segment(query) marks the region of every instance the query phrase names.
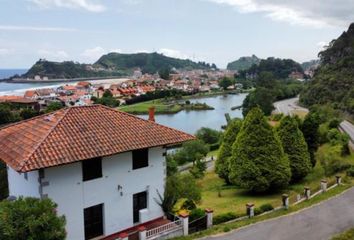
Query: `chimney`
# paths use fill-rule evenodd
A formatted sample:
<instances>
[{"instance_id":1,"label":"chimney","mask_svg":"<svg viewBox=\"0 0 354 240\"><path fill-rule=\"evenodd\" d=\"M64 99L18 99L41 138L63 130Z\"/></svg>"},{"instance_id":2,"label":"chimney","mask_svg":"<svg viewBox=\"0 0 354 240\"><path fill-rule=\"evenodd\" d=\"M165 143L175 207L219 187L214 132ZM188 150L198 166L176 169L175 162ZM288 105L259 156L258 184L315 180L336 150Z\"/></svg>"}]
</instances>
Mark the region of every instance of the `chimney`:
<instances>
[{"instance_id":1,"label":"chimney","mask_svg":"<svg viewBox=\"0 0 354 240\"><path fill-rule=\"evenodd\" d=\"M149 119L147 120L155 122L155 107L153 106L149 108Z\"/></svg>"}]
</instances>

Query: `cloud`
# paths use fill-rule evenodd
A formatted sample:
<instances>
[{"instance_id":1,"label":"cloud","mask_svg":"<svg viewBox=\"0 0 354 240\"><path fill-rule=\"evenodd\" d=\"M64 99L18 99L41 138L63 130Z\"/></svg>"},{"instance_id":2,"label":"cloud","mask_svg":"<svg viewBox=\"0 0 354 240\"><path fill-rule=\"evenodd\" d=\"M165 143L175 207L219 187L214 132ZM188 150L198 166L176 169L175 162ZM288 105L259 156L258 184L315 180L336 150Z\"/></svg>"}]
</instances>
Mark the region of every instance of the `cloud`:
<instances>
[{"instance_id":1,"label":"cloud","mask_svg":"<svg viewBox=\"0 0 354 240\"><path fill-rule=\"evenodd\" d=\"M186 54L183 53L177 50L165 48L162 48L157 51L157 52L166 56L175 58L184 59L191 59L191 57Z\"/></svg>"},{"instance_id":2,"label":"cloud","mask_svg":"<svg viewBox=\"0 0 354 240\"><path fill-rule=\"evenodd\" d=\"M77 31L76 29L72 28L51 27L45 27L27 26L23 26L5 25L0 25L0 30L7 31L32 31L47 32L72 32Z\"/></svg>"},{"instance_id":3,"label":"cloud","mask_svg":"<svg viewBox=\"0 0 354 240\"><path fill-rule=\"evenodd\" d=\"M68 60L69 58L69 54L66 52L62 50L52 50L42 49L38 51L38 54L40 58L44 58L50 60L57 61L61 61Z\"/></svg>"},{"instance_id":4,"label":"cloud","mask_svg":"<svg viewBox=\"0 0 354 240\"><path fill-rule=\"evenodd\" d=\"M242 13L262 13L273 20L285 22L295 25L309 26L319 28L330 26L338 26L343 27L348 25L354 17L354 2L351 0L338 0L334 1L314 0L309 1L307 0L293 0L289 1L279 0L206 0L206 1L232 6L234 7Z\"/></svg>"},{"instance_id":5,"label":"cloud","mask_svg":"<svg viewBox=\"0 0 354 240\"><path fill-rule=\"evenodd\" d=\"M85 61L93 62L98 60L102 55L113 52L120 53L122 52L121 49L113 49L107 50L100 46L98 46L96 47L84 50L81 54Z\"/></svg>"},{"instance_id":6,"label":"cloud","mask_svg":"<svg viewBox=\"0 0 354 240\"><path fill-rule=\"evenodd\" d=\"M320 49L321 50L322 50L328 46L328 43L324 41L321 41L317 43L317 45Z\"/></svg>"},{"instance_id":7,"label":"cloud","mask_svg":"<svg viewBox=\"0 0 354 240\"><path fill-rule=\"evenodd\" d=\"M92 0L29 0L33 3L39 7L44 9L56 7L72 9L81 9L92 12L102 12L106 10L106 8L104 5L97 3L93 3Z\"/></svg>"},{"instance_id":8,"label":"cloud","mask_svg":"<svg viewBox=\"0 0 354 240\"><path fill-rule=\"evenodd\" d=\"M0 48L0 56L8 55L11 51L8 49L4 48Z\"/></svg>"}]
</instances>

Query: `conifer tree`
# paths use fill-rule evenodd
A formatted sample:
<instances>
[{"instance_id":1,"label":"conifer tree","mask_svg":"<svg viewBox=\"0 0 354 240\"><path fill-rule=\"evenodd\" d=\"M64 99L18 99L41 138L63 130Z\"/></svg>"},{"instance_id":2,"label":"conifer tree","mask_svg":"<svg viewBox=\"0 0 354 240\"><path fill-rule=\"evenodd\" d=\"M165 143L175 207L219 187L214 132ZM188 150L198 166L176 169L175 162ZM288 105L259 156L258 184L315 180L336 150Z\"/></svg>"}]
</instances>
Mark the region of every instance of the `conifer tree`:
<instances>
[{"instance_id":1,"label":"conifer tree","mask_svg":"<svg viewBox=\"0 0 354 240\"><path fill-rule=\"evenodd\" d=\"M289 116L287 116L282 119L278 128L278 134L282 144L285 154L287 154L290 164L291 171L292 175L291 182L296 182L302 179L310 172L312 167L310 157L308 150L307 144L303 135L303 134L299 128L296 120Z\"/></svg>"},{"instance_id":2,"label":"conifer tree","mask_svg":"<svg viewBox=\"0 0 354 240\"><path fill-rule=\"evenodd\" d=\"M287 186L291 177L291 173L289 161L284 153L280 140L273 129L266 120L263 113L260 108L256 107L251 110L247 115L244 121L241 129L232 148L232 155L230 159L230 178L231 182L245 189L255 192L264 192L272 190L278 190Z\"/></svg>"},{"instance_id":3,"label":"conifer tree","mask_svg":"<svg viewBox=\"0 0 354 240\"><path fill-rule=\"evenodd\" d=\"M232 146L235 141L238 134L241 128L242 124L242 120L240 119L234 119L229 123L225 132L223 138L217 158L215 165L215 170L217 174L218 174L220 178L224 179L227 184L230 184L229 177L229 160L228 160L232 154Z\"/></svg>"}]
</instances>

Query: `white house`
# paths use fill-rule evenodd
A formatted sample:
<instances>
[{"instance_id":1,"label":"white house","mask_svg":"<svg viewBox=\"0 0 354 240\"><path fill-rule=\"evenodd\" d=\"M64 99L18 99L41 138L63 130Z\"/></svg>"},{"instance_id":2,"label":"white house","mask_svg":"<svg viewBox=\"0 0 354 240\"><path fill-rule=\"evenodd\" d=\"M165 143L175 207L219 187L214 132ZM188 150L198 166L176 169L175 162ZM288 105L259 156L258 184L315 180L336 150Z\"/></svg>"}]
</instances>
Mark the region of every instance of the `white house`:
<instances>
[{"instance_id":1,"label":"white house","mask_svg":"<svg viewBox=\"0 0 354 240\"><path fill-rule=\"evenodd\" d=\"M157 202L158 192L163 194L166 171L165 155L167 147L194 139L192 135L160 125L151 120L144 120L132 115L99 105L66 108L50 114L40 116L5 127L0 130L0 159L7 164L10 196L28 196L42 198L49 198L58 204L58 214L66 216L67 240L78 240L98 238L103 239L108 236L118 233L135 226L141 226L145 224L162 218L164 214Z\"/></svg>"}]
</instances>

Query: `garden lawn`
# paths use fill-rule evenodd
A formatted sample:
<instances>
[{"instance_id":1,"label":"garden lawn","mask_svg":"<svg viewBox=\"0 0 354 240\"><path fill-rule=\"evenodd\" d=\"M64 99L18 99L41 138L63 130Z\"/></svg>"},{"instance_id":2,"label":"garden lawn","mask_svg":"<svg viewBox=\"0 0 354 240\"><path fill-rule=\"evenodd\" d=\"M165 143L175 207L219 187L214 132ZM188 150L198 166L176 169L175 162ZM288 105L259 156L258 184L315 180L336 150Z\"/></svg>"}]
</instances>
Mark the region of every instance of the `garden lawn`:
<instances>
[{"instance_id":1,"label":"garden lawn","mask_svg":"<svg viewBox=\"0 0 354 240\"><path fill-rule=\"evenodd\" d=\"M281 197L283 193L289 194L289 198L290 204L295 203L297 194L303 194L305 186L309 186L312 194L320 190L320 181L325 178L328 180L328 186L332 185L336 182L335 176L325 177L323 167L318 163L309 175L300 182L289 186L288 188L280 192L271 194L253 194L238 188L235 186L229 186L225 185L223 180L219 178L215 172L208 172L203 179L199 180L198 183L202 190L202 200L198 207L203 208L210 208L214 210L215 215L218 215L229 212L233 212L239 214L245 214L246 209L245 205L248 203L255 203L255 208L268 203L275 207L281 206ZM354 158L353 153L349 158ZM344 176L345 172L340 175ZM219 198L219 191L221 195Z\"/></svg>"}]
</instances>

